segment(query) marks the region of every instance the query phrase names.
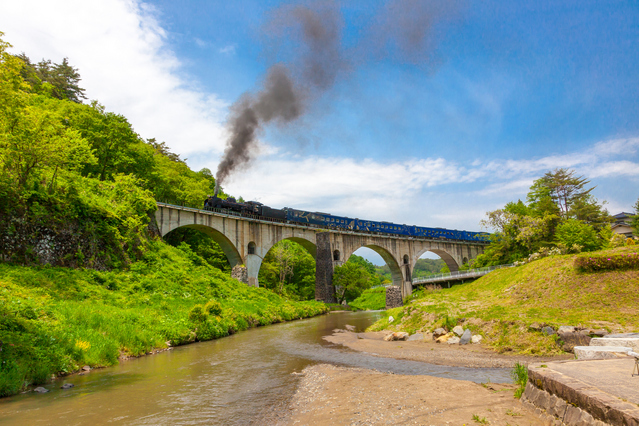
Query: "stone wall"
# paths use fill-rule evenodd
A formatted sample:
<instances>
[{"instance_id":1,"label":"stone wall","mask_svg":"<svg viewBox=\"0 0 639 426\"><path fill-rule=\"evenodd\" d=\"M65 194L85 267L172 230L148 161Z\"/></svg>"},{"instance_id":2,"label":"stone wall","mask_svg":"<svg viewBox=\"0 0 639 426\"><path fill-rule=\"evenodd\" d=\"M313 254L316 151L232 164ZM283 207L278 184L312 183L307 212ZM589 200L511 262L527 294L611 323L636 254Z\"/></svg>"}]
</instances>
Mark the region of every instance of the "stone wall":
<instances>
[{"instance_id":1,"label":"stone wall","mask_svg":"<svg viewBox=\"0 0 639 426\"><path fill-rule=\"evenodd\" d=\"M231 277L236 279L243 283L248 284L249 280L248 279L248 271L246 266L241 265L237 265L232 268Z\"/></svg>"},{"instance_id":2,"label":"stone wall","mask_svg":"<svg viewBox=\"0 0 639 426\"><path fill-rule=\"evenodd\" d=\"M386 289L386 309L388 309L403 306L403 303L400 286L387 286Z\"/></svg>"}]
</instances>

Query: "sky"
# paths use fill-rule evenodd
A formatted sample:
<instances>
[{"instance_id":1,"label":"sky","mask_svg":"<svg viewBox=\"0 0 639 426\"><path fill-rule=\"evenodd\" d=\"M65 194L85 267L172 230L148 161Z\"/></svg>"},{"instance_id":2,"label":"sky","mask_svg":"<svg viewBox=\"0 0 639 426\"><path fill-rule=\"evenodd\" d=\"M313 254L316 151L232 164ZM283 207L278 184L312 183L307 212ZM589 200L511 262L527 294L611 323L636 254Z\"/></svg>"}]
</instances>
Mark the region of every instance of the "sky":
<instances>
[{"instance_id":1,"label":"sky","mask_svg":"<svg viewBox=\"0 0 639 426\"><path fill-rule=\"evenodd\" d=\"M639 6L636 1L456 1L439 2L426 0L293 2L269 0L154 0L144 1L128 0L25 0L0 3L0 29L16 53L23 52L34 61L46 58L58 63L65 57L79 70L88 99L97 99L106 109L126 116L140 136L164 141L196 170L206 167L215 172L230 138L229 118L242 95L261 93L267 72L280 63L289 68L300 87L302 111L294 120L266 122L258 129L256 143L250 153L251 161L231 173L222 184L226 192L278 208L287 207L397 223L478 231L486 212L525 197L533 180L558 167L570 168L591 180L594 195L613 213L630 212L639 195ZM305 46L297 21L300 10L321 11L324 23L331 21L335 35L331 49ZM321 86L304 79L308 59L319 51L331 83Z\"/></svg>"}]
</instances>

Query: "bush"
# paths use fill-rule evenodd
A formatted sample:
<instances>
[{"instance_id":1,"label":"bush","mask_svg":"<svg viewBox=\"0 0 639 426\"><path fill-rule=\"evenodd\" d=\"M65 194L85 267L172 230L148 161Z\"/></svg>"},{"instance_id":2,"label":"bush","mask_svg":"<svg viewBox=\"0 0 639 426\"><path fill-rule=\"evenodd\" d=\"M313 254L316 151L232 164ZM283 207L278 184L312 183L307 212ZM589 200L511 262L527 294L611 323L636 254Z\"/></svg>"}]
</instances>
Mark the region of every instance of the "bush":
<instances>
[{"instance_id":1,"label":"bush","mask_svg":"<svg viewBox=\"0 0 639 426\"><path fill-rule=\"evenodd\" d=\"M582 272L592 272L614 270L639 269L639 253L627 253L625 254L618 254L578 256L575 260L575 267Z\"/></svg>"},{"instance_id":2,"label":"bush","mask_svg":"<svg viewBox=\"0 0 639 426\"><path fill-rule=\"evenodd\" d=\"M204 322L207 318L207 313L206 313L201 305L194 305L189 312L189 319L195 322Z\"/></svg>"},{"instance_id":3,"label":"bush","mask_svg":"<svg viewBox=\"0 0 639 426\"><path fill-rule=\"evenodd\" d=\"M212 300L208 302L207 302L205 306L204 307L204 311L209 314L215 316L220 316L222 312L222 308L219 302L215 301L216 300Z\"/></svg>"}]
</instances>

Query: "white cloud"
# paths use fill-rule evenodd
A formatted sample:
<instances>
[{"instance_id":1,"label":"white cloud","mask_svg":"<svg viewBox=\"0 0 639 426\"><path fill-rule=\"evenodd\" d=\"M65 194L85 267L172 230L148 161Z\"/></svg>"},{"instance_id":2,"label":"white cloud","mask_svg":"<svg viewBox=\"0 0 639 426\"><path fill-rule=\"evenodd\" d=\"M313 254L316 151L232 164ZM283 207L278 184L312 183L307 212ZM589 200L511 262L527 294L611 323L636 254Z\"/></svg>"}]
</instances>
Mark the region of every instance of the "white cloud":
<instances>
[{"instance_id":1,"label":"white cloud","mask_svg":"<svg viewBox=\"0 0 639 426\"><path fill-rule=\"evenodd\" d=\"M219 49L219 52L223 54L233 55L236 51L237 45L233 44L231 44Z\"/></svg>"},{"instance_id":2,"label":"white cloud","mask_svg":"<svg viewBox=\"0 0 639 426\"><path fill-rule=\"evenodd\" d=\"M180 62L166 44L166 33L155 18L153 8L146 4L130 0L103 0L97 1L75 0L56 1L22 0L0 3L0 29L5 32L5 40L13 44L16 52L24 52L35 61L45 58L58 62L67 56L72 65L78 68L82 78L81 85L90 99L98 99L109 110L125 115L141 136L167 142L171 149L187 157L201 153L216 156L224 149L225 133L221 123L227 104L216 97L189 87L180 75Z\"/></svg>"}]
</instances>

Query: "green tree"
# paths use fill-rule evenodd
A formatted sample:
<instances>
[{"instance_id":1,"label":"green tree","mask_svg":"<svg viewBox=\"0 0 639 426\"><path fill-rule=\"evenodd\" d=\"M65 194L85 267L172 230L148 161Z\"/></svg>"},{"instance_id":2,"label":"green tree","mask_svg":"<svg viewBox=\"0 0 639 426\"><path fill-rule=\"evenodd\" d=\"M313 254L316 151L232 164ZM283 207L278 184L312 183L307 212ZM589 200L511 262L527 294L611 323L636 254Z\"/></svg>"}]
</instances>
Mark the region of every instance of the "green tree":
<instances>
[{"instance_id":1,"label":"green tree","mask_svg":"<svg viewBox=\"0 0 639 426\"><path fill-rule=\"evenodd\" d=\"M576 219L570 218L561 223L557 228L556 235L556 240L558 244L562 244L570 252L578 252L582 250L587 251L593 251L598 249L601 247L602 243L593 227Z\"/></svg>"},{"instance_id":2,"label":"green tree","mask_svg":"<svg viewBox=\"0 0 639 426\"><path fill-rule=\"evenodd\" d=\"M308 251L298 244L288 240L282 240L269 250L262 263L258 277L260 285L286 297L297 300L313 300L315 295L315 261Z\"/></svg>"},{"instance_id":3,"label":"green tree","mask_svg":"<svg viewBox=\"0 0 639 426\"><path fill-rule=\"evenodd\" d=\"M335 267L333 277L333 282L335 289L336 298L339 304L343 301L352 301L359 297L363 291L371 287L371 276L365 267L358 263L349 261L339 266Z\"/></svg>"},{"instance_id":4,"label":"green tree","mask_svg":"<svg viewBox=\"0 0 639 426\"><path fill-rule=\"evenodd\" d=\"M549 194L550 197L559 208L563 216L567 216L574 203L581 199L588 196L595 187L586 188L586 185L591 182L582 176L575 176L575 171L563 168L558 168L553 171L549 171L541 178L535 181L532 187L529 196L535 203L540 202Z\"/></svg>"},{"instance_id":5,"label":"green tree","mask_svg":"<svg viewBox=\"0 0 639 426\"><path fill-rule=\"evenodd\" d=\"M633 207L635 211L635 215L632 217L631 221L631 225L633 229L633 232L635 236L639 236L639 198Z\"/></svg>"}]
</instances>

